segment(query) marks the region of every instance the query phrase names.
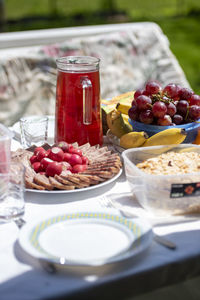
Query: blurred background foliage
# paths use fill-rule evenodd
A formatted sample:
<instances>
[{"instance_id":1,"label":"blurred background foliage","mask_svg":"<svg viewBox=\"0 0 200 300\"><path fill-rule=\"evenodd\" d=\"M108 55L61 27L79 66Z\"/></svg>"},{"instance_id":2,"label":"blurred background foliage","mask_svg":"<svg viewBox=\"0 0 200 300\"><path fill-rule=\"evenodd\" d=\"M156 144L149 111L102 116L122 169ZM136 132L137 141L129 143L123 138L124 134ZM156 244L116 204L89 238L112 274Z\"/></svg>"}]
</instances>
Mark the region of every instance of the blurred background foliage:
<instances>
[{"instance_id":1,"label":"blurred background foliage","mask_svg":"<svg viewBox=\"0 0 200 300\"><path fill-rule=\"evenodd\" d=\"M183 69L191 85L195 92L200 94L200 23L200 0L104 0L16 0L0 0L0 32L6 32L39 29L102 24L106 24L128 22L153 21L160 25L163 31L167 36L170 42L172 52L174 53Z\"/></svg>"}]
</instances>

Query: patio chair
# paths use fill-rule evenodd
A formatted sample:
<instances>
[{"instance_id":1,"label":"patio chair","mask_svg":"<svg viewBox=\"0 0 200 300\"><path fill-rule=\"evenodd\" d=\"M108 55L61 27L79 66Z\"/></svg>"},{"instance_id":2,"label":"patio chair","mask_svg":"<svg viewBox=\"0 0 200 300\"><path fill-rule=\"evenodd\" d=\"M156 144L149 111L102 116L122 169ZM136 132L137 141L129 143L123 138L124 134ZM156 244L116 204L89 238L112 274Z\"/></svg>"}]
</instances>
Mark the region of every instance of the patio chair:
<instances>
[{"instance_id":1,"label":"patio chair","mask_svg":"<svg viewBox=\"0 0 200 300\"><path fill-rule=\"evenodd\" d=\"M55 29L25 33L17 39L17 35L11 34L12 40L8 38L10 34L0 36L0 45L3 45L1 41L4 41L4 49L0 50L1 57L0 62L0 122L10 126L16 122L21 116L33 114L41 114L54 115L55 106L56 74L57 74L55 61L57 57L72 55L89 55L99 57L101 60L100 72L101 84L101 98L108 99L123 93L134 90L142 86L150 79L155 79L161 82L163 86L171 82L179 84L185 87L190 87L184 73L175 57L169 47L169 41L157 24L150 22L143 23L134 23L110 25L91 26L61 29ZM14 41L17 46L13 48Z\"/></svg>"}]
</instances>

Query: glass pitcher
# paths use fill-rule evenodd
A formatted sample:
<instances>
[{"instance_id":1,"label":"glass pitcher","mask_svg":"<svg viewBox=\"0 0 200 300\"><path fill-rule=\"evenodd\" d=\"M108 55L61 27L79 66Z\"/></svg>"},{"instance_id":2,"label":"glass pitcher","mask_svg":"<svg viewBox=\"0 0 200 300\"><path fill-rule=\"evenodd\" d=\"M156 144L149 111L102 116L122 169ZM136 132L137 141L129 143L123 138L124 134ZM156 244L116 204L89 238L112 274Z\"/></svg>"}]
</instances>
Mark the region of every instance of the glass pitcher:
<instances>
[{"instance_id":1,"label":"glass pitcher","mask_svg":"<svg viewBox=\"0 0 200 300\"><path fill-rule=\"evenodd\" d=\"M71 143L78 142L79 146L88 142L92 145L96 145L97 144L102 145L103 139L101 115L100 90L99 65L100 61L98 58L87 56L66 56L56 60L58 72L57 77L56 99L55 122L55 142L65 141Z\"/></svg>"}]
</instances>

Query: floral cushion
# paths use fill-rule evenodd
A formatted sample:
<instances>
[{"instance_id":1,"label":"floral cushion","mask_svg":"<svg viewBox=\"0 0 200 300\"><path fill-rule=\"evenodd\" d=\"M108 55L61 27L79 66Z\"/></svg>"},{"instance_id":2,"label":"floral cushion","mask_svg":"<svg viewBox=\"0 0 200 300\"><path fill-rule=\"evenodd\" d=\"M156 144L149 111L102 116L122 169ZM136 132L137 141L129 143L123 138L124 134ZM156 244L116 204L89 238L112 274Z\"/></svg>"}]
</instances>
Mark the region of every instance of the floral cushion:
<instances>
[{"instance_id":1,"label":"floral cushion","mask_svg":"<svg viewBox=\"0 0 200 300\"><path fill-rule=\"evenodd\" d=\"M155 27L151 25L143 27L111 33L102 34L84 37L69 38L64 42L52 45L43 46L29 50L23 55L0 60L0 122L10 126L17 121L21 116L31 114L54 114L55 106L56 74L56 58L71 55L88 55L97 57L101 59L100 68L101 90L101 97L107 99L138 88L144 85L147 80L152 79L158 80L164 85L171 82L178 83L186 87L190 86L179 64L169 48L169 43L167 39L163 34L161 30L155 30Z\"/></svg>"}]
</instances>

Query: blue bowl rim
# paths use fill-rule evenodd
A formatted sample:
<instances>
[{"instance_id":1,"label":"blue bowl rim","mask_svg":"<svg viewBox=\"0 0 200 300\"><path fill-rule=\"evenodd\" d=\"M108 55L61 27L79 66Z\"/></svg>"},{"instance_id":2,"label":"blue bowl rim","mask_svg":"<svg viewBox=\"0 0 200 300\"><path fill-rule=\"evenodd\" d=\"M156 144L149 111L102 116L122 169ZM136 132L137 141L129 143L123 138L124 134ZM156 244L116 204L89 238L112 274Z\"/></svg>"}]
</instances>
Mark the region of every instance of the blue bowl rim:
<instances>
[{"instance_id":1,"label":"blue bowl rim","mask_svg":"<svg viewBox=\"0 0 200 300\"><path fill-rule=\"evenodd\" d=\"M129 118L128 121L133 127L134 125L134 124L139 127L148 130L146 131L151 130L149 131L154 130L152 131L156 130L160 131L165 129L177 127L177 128L194 129L199 127L200 125L200 119L199 119L196 121L189 123L179 125L175 125L163 126L157 125L145 124L138 121L135 121Z\"/></svg>"}]
</instances>

